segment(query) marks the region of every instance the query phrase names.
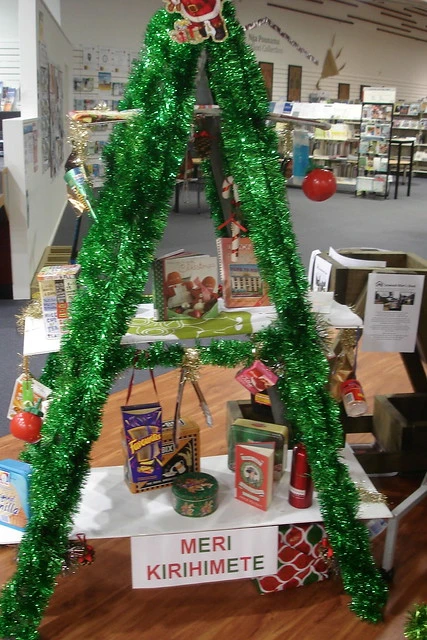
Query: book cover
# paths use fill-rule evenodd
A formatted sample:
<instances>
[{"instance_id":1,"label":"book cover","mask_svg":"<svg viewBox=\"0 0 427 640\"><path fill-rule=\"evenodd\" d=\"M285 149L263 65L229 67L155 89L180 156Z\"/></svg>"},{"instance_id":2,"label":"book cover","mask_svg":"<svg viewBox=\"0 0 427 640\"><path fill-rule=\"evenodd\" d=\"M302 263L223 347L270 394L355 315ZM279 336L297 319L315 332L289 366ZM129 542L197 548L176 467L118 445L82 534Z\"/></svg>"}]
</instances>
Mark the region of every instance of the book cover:
<instances>
[{"instance_id":1,"label":"book cover","mask_svg":"<svg viewBox=\"0 0 427 640\"><path fill-rule=\"evenodd\" d=\"M270 442L256 443L250 445L240 444L236 446L235 496L239 500L265 511L269 508L272 499L273 487L274 449L274 443Z\"/></svg>"},{"instance_id":2,"label":"book cover","mask_svg":"<svg viewBox=\"0 0 427 640\"><path fill-rule=\"evenodd\" d=\"M257 263L251 238L240 238L239 249L237 260L233 262L231 258L231 238L217 238L217 245L220 276L223 288L223 299L225 307L230 308L261 306L267 306L272 305L268 297L266 284L262 280Z\"/></svg>"},{"instance_id":3,"label":"book cover","mask_svg":"<svg viewBox=\"0 0 427 640\"><path fill-rule=\"evenodd\" d=\"M154 273L154 307L157 320L172 320L184 317L198 319L204 317L212 318L218 314L218 262L216 257L180 251L155 260L153 269Z\"/></svg>"}]
</instances>

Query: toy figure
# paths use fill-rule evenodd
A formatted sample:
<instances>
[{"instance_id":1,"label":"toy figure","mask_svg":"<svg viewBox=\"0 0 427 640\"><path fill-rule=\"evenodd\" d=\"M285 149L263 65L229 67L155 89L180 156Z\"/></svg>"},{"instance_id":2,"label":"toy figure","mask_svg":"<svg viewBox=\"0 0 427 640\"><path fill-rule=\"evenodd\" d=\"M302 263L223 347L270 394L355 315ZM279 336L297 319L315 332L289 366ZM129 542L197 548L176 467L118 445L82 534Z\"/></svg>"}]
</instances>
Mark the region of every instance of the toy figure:
<instances>
[{"instance_id":1,"label":"toy figure","mask_svg":"<svg viewBox=\"0 0 427 640\"><path fill-rule=\"evenodd\" d=\"M213 40L219 42L225 40L228 34L221 14L222 0L163 0L167 3L166 10L171 13L178 12L188 21L190 30L198 30L202 38L205 39L212 36Z\"/></svg>"}]
</instances>

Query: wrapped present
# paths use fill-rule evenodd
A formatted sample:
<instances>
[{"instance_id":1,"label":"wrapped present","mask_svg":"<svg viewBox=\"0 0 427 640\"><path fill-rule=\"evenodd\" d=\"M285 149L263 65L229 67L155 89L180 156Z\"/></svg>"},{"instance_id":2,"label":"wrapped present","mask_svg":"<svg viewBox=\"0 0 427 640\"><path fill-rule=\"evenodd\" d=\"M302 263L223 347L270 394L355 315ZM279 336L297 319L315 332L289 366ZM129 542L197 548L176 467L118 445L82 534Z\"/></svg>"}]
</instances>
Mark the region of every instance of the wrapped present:
<instances>
[{"instance_id":1,"label":"wrapped present","mask_svg":"<svg viewBox=\"0 0 427 640\"><path fill-rule=\"evenodd\" d=\"M324 580L329 577L329 567L324 552L324 542L326 538L326 533L322 523L311 523L296 525L287 525L279 527L278 571L275 575L264 576L254 579L261 594L265 594L301 586Z\"/></svg>"}]
</instances>

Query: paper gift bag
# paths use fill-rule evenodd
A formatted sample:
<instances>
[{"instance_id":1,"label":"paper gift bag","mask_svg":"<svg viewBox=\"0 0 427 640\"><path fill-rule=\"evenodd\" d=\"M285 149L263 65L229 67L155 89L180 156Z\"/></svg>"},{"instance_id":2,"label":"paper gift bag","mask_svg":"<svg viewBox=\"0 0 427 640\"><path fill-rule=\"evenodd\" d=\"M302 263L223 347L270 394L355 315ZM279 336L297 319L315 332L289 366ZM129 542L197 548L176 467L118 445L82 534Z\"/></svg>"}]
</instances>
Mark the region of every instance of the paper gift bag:
<instances>
[{"instance_id":1,"label":"paper gift bag","mask_svg":"<svg viewBox=\"0 0 427 640\"><path fill-rule=\"evenodd\" d=\"M328 567L324 558L322 540L326 539L326 531L321 523L311 523L307 524L279 526L278 570L276 574L254 579L261 594L265 594L301 586L326 579L329 575Z\"/></svg>"}]
</instances>

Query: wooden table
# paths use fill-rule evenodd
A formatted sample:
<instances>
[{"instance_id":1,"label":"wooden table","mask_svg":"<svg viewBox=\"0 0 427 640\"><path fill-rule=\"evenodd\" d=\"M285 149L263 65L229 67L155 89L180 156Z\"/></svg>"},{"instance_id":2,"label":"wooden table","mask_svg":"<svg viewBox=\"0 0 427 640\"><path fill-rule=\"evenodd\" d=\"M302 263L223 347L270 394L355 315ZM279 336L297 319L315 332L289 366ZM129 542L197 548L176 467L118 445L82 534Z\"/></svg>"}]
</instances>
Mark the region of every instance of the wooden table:
<instances>
[{"instance_id":1,"label":"wooden table","mask_svg":"<svg viewBox=\"0 0 427 640\"><path fill-rule=\"evenodd\" d=\"M185 640L190 636L199 640L216 640L220 638L281 640L285 637L291 640L330 640L332 628L335 640L371 640L381 637L388 640L401 640L409 607L414 603L427 601L425 534L426 503L420 503L402 523L397 545L397 558L395 580L385 614L385 623L378 626L361 622L348 608L349 597L344 595L340 579L331 579L325 582L266 596L260 596L251 580L212 583L148 590L131 590L130 539L103 539L94 541L96 556L93 565L80 568L77 573L58 579L58 584L40 628L41 640ZM205 367L200 382L215 420L214 427L210 429L204 426L203 416L192 388L186 388L182 415L189 415L201 425L202 456L226 454L225 400L247 398L247 394L234 379L234 372L213 367ZM93 448L92 466L105 466L121 464L119 407L124 403L126 391L112 395L106 405L103 418L104 428L100 438ZM165 417L173 415L179 373L172 371L156 379ZM0 583L5 582L14 572L16 547L0 547ZM20 443L9 436L0 439L0 458L16 457L21 449ZM132 398L135 402L148 402L155 399L151 381L135 386ZM383 534L372 542L374 555L380 565L383 545ZM406 478L400 491L390 490L393 505L409 492ZM379 366L382 372L387 365L382 358ZM363 367L363 357L359 362L359 372ZM376 370L371 378L379 377ZM375 390L375 381L370 387Z\"/></svg>"}]
</instances>

